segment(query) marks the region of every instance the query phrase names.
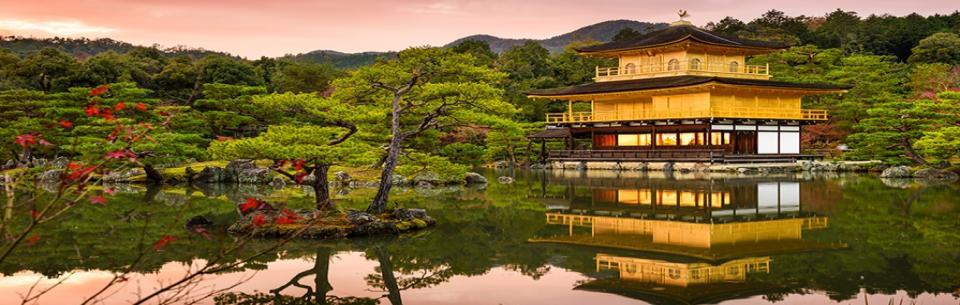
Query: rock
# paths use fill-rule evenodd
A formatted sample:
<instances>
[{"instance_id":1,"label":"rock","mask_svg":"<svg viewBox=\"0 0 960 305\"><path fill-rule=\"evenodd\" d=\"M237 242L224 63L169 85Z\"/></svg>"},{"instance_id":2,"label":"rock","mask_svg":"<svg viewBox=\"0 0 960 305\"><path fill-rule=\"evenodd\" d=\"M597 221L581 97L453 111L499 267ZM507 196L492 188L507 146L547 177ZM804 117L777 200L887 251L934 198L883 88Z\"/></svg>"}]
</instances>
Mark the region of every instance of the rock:
<instances>
[{"instance_id":1,"label":"rock","mask_svg":"<svg viewBox=\"0 0 960 305\"><path fill-rule=\"evenodd\" d=\"M194 180L198 173L191 167L188 166L184 168L184 178L188 181L194 181Z\"/></svg>"},{"instance_id":2,"label":"rock","mask_svg":"<svg viewBox=\"0 0 960 305\"><path fill-rule=\"evenodd\" d=\"M47 165L48 161L47 159L41 158L36 158L32 160L32 163L34 167L44 167Z\"/></svg>"},{"instance_id":3,"label":"rock","mask_svg":"<svg viewBox=\"0 0 960 305\"><path fill-rule=\"evenodd\" d=\"M258 168L253 160L245 159L238 159L229 162L225 169L226 177L226 182L237 182L239 175L244 171Z\"/></svg>"},{"instance_id":4,"label":"rock","mask_svg":"<svg viewBox=\"0 0 960 305\"><path fill-rule=\"evenodd\" d=\"M534 163L529 166L529 169L543 169L547 168L548 165L546 164L538 163Z\"/></svg>"},{"instance_id":5,"label":"rock","mask_svg":"<svg viewBox=\"0 0 960 305\"><path fill-rule=\"evenodd\" d=\"M416 188L426 189L433 188L433 184L429 183L431 182L423 181L418 181L420 182L416 182Z\"/></svg>"},{"instance_id":6,"label":"rock","mask_svg":"<svg viewBox=\"0 0 960 305\"><path fill-rule=\"evenodd\" d=\"M405 185L408 183L407 179L403 176L402 175L394 174L392 177L391 181L392 185Z\"/></svg>"},{"instance_id":7,"label":"rock","mask_svg":"<svg viewBox=\"0 0 960 305\"><path fill-rule=\"evenodd\" d=\"M12 160L7 160L7 161L0 170L1 169L11 169L16 167L16 163Z\"/></svg>"},{"instance_id":8,"label":"rock","mask_svg":"<svg viewBox=\"0 0 960 305\"><path fill-rule=\"evenodd\" d=\"M63 157L57 157L51 161L49 165L53 167L62 169L67 167L67 166L70 162L69 158Z\"/></svg>"},{"instance_id":9,"label":"rock","mask_svg":"<svg viewBox=\"0 0 960 305\"><path fill-rule=\"evenodd\" d=\"M45 171L40 175L39 179L41 183L48 184L55 184L61 182L62 178L63 178L64 170L60 169L55 169L53 170L49 170Z\"/></svg>"},{"instance_id":10,"label":"rock","mask_svg":"<svg viewBox=\"0 0 960 305\"><path fill-rule=\"evenodd\" d=\"M620 170L620 165L616 162L584 162L584 168L592 170Z\"/></svg>"},{"instance_id":11,"label":"rock","mask_svg":"<svg viewBox=\"0 0 960 305\"><path fill-rule=\"evenodd\" d=\"M464 178L465 183L469 185L470 184L486 184L489 182L488 181L485 177L478 173L474 172L467 172Z\"/></svg>"},{"instance_id":12,"label":"rock","mask_svg":"<svg viewBox=\"0 0 960 305\"><path fill-rule=\"evenodd\" d=\"M676 165L672 162L668 162L663 165L663 169L661 169L665 172L672 172L674 169L674 165Z\"/></svg>"},{"instance_id":13,"label":"rock","mask_svg":"<svg viewBox=\"0 0 960 305\"><path fill-rule=\"evenodd\" d=\"M440 177L437 173L430 171L421 171L411 178L411 182L415 185L420 186L423 182L433 185L438 185L443 183Z\"/></svg>"},{"instance_id":14,"label":"rock","mask_svg":"<svg viewBox=\"0 0 960 305\"><path fill-rule=\"evenodd\" d=\"M226 172L223 168L217 167L206 167L196 176L195 180L196 182L207 183L216 183L227 182L227 176Z\"/></svg>"},{"instance_id":15,"label":"rock","mask_svg":"<svg viewBox=\"0 0 960 305\"><path fill-rule=\"evenodd\" d=\"M343 171L338 171L333 174L334 176L335 181L346 184L347 183L349 183L352 179L352 177L347 173Z\"/></svg>"},{"instance_id":16,"label":"rock","mask_svg":"<svg viewBox=\"0 0 960 305\"><path fill-rule=\"evenodd\" d=\"M913 176L912 170L907 166L894 166L896 167L891 167L884 170L883 171L880 176L882 178L909 178Z\"/></svg>"},{"instance_id":17,"label":"rock","mask_svg":"<svg viewBox=\"0 0 960 305\"><path fill-rule=\"evenodd\" d=\"M621 170L626 171L643 171L647 169L647 164L642 162L620 162L619 166Z\"/></svg>"},{"instance_id":18,"label":"rock","mask_svg":"<svg viewBox=\"0 0 960 305\"><path fill-rule=\"evenodd\" d=\"M512 184L514 180L513 179L513 178L506 176L500 176L498 179L498 183L503 184Z\"/></svg>"},{"instance_id":19,"label":"rock","mask_svg":"<svg viewBox=\"0 0 960 305\"><path fill-rule=\"evenodd\" d=\"M514 164L508 161L496 161L495 163L494 161L493 167L498 168L509 168L514 167Z\"/></svg>"},{"instance_id":20,"label":"rock","mask_svg":"<svg viewBox=\"0 0 960 305\"><path fill-rule=\"evenodd\" d=\"M739 167L741 168L737 168L737 172L741 174L758 174L759 172L760 171L756 168L750 167Z\"/></svg>"},{"instance_id":21,"label":"rock","mask_svg":"<svg viewBox=\"0 0 960 305\"><path fill-rule=\"evenodd\" d=\"M280 177L276 176L272 180L269 184L271 186L278 189L284 188L286 185L286 180Z\"/></svg>"},{"instance_id":22,"label":"rock","mask_svg":"<svg viewBox=\"0 0 960 305\"><path fill-rule=\"evenodd\" d=\"M237 182L241 184L265 184L269 183L272 179L270 170L265 168L258 168L254 167L241 170L237 172L235 177Z\"/></svg>"},{"instance_id":23,"label":"rock","mask_svg":"<svg viewBox=\"0 0 960 305\"><path fill-rule=\"evenodd\" d=\"M132 182L132 177L145 174L142 168L135 168L137 169L121 170L115 170L110 172L103 176L102 180L109 183L128 182Z\"/></svg>"},{"instance_id":24,"label":"rock","mask_svg":"<svg viewBox=\"0 0 960 305\"><path fill-rule=\"evenodd\" d=\"M945 180L952 181L957 180L960 176L956 173L948 170L944 170L928 168L924 168L917 171L913 173L913 177L918 178L924 179L939 180Z\"/></svg>"},{"instance_id":25,"label":"rock","mask_svg":"<svg viewBox=\"0 0 960 305\"><path fill-rule=\"evenodd\" d=\"M870 168L868 171L873 172L882 172L888 168L889 168L889 166L884 164L880 164Z\"/></svg>"},{"instance_id":26,"label":"rock","mask_svg":"<svg viewBox=\"0 0 960 305\"><path fill-rule=\"evenodd\" d=\"M348 211L347 218L350 223L356 225L364 225L369 223L378 222L379 218L371 214L360 211L352 210Z\"/></svg>"},{"instance_id":27,"label":"rock","mask_svg":"<svg viewBox=\"0 0 960 305\"><path fill-rule=\"evenodd\" d=\"M398 208L393 211L393 217L398 220L405 221L403 220L418 219L425 219L427 216L426 210L422 209L410 208Z\"/></svg>"}]
</instances>

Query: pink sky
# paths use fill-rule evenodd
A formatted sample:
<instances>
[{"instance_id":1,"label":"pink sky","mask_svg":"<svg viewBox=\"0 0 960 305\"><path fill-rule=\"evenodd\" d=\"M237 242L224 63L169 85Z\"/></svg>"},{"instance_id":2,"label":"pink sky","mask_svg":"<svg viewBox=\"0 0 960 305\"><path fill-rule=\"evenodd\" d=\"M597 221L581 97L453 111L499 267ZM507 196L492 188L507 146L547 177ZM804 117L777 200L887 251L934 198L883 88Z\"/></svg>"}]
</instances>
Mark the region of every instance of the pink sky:
<instances>
[{"instance_id":1,"label":"pink sky","mask_svg":"<svg viewBox=\"0 0 960 305\"><path fill-rule=\"evenodd\" d=\"M507 38L547 38L604 20L627 19L655 22L675 22L677 9L687 9L697 25L731 16L747 21L770 9L779 9L791 15L822 15L837 8L856 11L865 16L871 13L901 15L916 12L925 15L937 13L948 14L960 8L955 0L843 0L821 1L719 0L681 0L659 1L629 0L503 0L483 1L461 0L347 0L325 1L290 0L0 0L0 34L31 36L107 37L142 45L159 44L166 47L180 45L229 52L247 57L272 56L322 49L330 49L348 52L397 50L416 45L442 45L464 36L482 33Z\"/></svg>"}]
</instances>

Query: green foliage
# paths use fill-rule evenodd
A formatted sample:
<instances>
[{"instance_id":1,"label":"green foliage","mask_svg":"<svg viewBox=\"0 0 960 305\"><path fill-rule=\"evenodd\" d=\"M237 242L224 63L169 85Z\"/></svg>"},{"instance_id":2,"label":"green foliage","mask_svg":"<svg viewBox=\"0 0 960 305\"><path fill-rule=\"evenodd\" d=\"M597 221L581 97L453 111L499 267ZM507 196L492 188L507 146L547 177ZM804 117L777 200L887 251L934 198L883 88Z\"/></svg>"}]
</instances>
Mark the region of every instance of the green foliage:
<instances>
[{"instance_id":1,"label":"green foliage","mask_svg":"<svg viewBox=\"0 0 960 305\"><path fill-rule=\"evenodd\" d=\"M912 66L912 70L910 74L908 86L913 91L915 95L920 96L930 97L934 96L937 92L946 91L952 88L960 87L960 66L953 67L943 63L934 63L930 64L916 64Z\"/></svg>"},{"instance_id":2,"label":"green foliage","mask_svg":"<svg viewBox=\"0 0 960 305\"><path fill-rule=\"evenodd\" d=\"M636 38L642 35L642 33L631 28L625 28L621 30L612 38L613 43L614 42L618 42L625 41Z\"/></svg>"},{"instance_id":3,"label":"green foliage","mask_svg":"<svg viewBox=\"0 0 960 305\"><path fill-rule=\"evenodd\" d=\"M950 161L960 156L960 127L954 126L948 127L926 132L924 132L923 137L916 141L915 146L918 151L921 155L932 163L937 164L949 164Z\"/></svg>"},{"instance_id":4,"label":"green foliage","mask_svg":"<svg viewBox=\"0 0 960 305\"><path fill-rule=\"evenodd\" d=\"M275 74L271 76L272 82L271 87L274 92L292 92L296 93L319 92L323 92L327 90L331 82L336 78L341 76L341 72L329 64L322 64L299 62L284 62Z\"/></svg>"},{"instance_id":5,"label":"green foliage","mask_svg":"<svg viewBox=\"0 0 960 305\"><path fill-rule=\"evenodd\" d=\"M440 180L446 182L459 182L463 180L464 176L469 169L469 166L452 162L446 158L440 156L432 155L420 152L411 152L404 155L399 165L396 170L398 174L408 177L413 177L421 173L430 172L437 174Z\"/></svg>"},{"instance_id":6,"label":"green foliage","mask_svg":"<svg viewBox=\"0 0 960 305\"><path fill-rule=\"evenodd\" d=\"M941 112L945 109L942 104L929 100L920 100L911 102L899 100L877 104L867 110L868 117L860 121L855 128L857 132L847 137L853 150L849 156L853 158L878 158L892 164L902 164L910 162L922 164L927 162L914 151L913 143L924 135L924 131L932 129L945 122L946 116Z\"/></svg>"},{"instance_id":7,"label":"green foliage","mask_svg":"<svg viewBox=\"0 0 960 305\"><path fill-rule=\"evenodd\" d=\"M480 65L493 66L499 56L492 51L488 43L477 40L466 40L452 47L453 52L473 55L477 60Z\"/></svg>"},{"instance_id":8,"label":"green foliage","mask_svg":"<svg viewBox=\"0 0 960 305\"><path fill-rule=\"evenodd\" d=\"M450 160L451 162L470 166L478 166L484 164L485 150L482 146L470 143L452 143L443 147L440 151L440 155Z\"/></svg>"},{"instance_id":9,"label":"green foliage","mask_svg":"<svg viewBox=\"0 0 960 305\"><path fill-rule=\"evenodd\" d=\"M213 158L227 160L239 158L256 159L285 160L303 159L318 163L333 164L362 165L369 164L376 160L376 155L371 155L369 147L358 141L347 141L338 145L329 145L330 141L339 137L344 133L343 129L331 127L305 126L274 125L269 127L267 131L254 138L246 138L227 141L215 141L210 144L209 151Z\"/></svg>"},{"instance_id":10,"label":"green foliage","mask_svg":"<svg viewBox=\"0 0 960 305\"><path fill-rule=\"evenodd\" d=\"M912 54L908 60L912 63L943 63L951 65L960 65L960 35L953 33L936 33L919 41L918 45L912 49Z\"/></svg>"}]
</instances>

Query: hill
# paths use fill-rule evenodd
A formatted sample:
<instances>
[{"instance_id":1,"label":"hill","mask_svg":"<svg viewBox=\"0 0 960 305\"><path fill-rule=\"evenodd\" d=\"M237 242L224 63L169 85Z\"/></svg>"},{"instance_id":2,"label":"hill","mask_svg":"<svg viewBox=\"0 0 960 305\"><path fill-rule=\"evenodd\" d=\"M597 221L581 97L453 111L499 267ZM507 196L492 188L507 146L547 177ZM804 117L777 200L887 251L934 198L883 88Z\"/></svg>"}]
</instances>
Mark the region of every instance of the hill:
<instances>
[{"instance_id":1,"label":"hill","mask_svg":"<svg viewBox=\"0 0 960 305\"><path fill-rule=\"evenodd\" d=\"M321 63L329 63L337 68L346 69L355 68L373 63L378 58L391 58L396 56L396 52L373 52L347 53L330 50L318 50L305 53L284 56L284 58L300 61L307 61Z\"/></svg>"},{"instance_id":2,"label":"hill","mask_svg":"<svg viewBox=\"0 0 960 305\"><path fill-rule=\"evenodd\" d=\"M495 53L499 53L528 41L535 41L552 52L561 52L565 46L572 42L582 40L610 41L620 31L625 28L630 28L641 32L645 32L666 27L665 23L651 23L628 20L611 20L583 27L574 31L546 39L517 39L501 38L489 35L474 35L455 40L446 46L452 46L467 40L477 40L487 42ZM141 46L106 38L98 39L76 38L47 38L43 39L13 36L0 36L0 48L10 49L21 57L48 47L57 48L82 59L106 51L125 53ZM288 59L331 64L337 68L350 69L373 63L377 58L393 58L397 52L373 52L347 53L330 50L317 50L310 52L283 56ZM155 45L151 48L156 48L171 56L186 55L193 57L201 57L208 54L227 54L225 53L185 47L163 48Z\"/></svg>"},{"instance_id":3,"label":"hill","mask_svg":"<svg viewBox=\"0 0 960 305\"><path fill-rule=\"evenodd\" d=\"M474 35L465 37L451 42L447 46L456 45L464 41L471 40L483 41L489 44L492 50L498 54L510 48L524 43L527 41L533 41L537 42L552 52L561 52L565 46L575 41L586 40L594 40L602 42L609 42L620 31L625 28L630 28L638 31L642 33L663 28L668 26L668 24L662 23L651 23L628 20L611 20L583 27L574 31L556 36L546 39L519 39L501 38L489 35Z\"/></svg>"},{"instance_id":4,"label":"hill","mask_svg":"<svg viewBox=\"0 0 960 305\"><path fill-rule=\"evenodd\" d=\"M22 57L45 48L54 48L62 50L79 58L84 58L108 51L113 51L119 53L126 53L143 46L139 46L128 43L107 38L94 39L82 38L63 38L59 37L49 38L37 38L13 36L0 36L0 48L8 49ZM169 48L163 48L156 45L150 47L159 49L164 53L171 56L183 55L187 55L195 58L210 54L217 54L230 55L225 53L181 46Z\"/></svg>"}]
</instances>

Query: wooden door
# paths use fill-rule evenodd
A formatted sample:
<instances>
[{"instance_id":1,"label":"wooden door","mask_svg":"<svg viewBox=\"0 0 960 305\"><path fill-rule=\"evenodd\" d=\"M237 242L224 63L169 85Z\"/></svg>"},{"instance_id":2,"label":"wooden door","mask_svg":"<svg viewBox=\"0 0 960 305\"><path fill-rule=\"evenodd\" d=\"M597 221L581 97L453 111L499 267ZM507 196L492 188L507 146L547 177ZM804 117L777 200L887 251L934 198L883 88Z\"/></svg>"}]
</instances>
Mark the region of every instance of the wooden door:
<instances>
[{"instance_id":1,"label":"wooden door","mask_svg":"<svg viewBox=\"0 0 960 305\"><path fill-rule=\"evenodd\" d=\"M750 131L736 131L734 134L733 145L734 143L734 154L756 154L756 150L757 136L756 132Z\"/></svg>"}]
</instances>

